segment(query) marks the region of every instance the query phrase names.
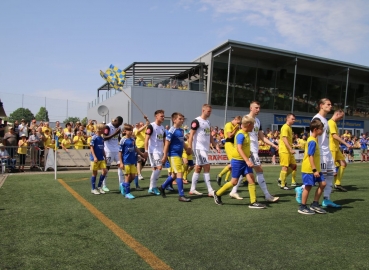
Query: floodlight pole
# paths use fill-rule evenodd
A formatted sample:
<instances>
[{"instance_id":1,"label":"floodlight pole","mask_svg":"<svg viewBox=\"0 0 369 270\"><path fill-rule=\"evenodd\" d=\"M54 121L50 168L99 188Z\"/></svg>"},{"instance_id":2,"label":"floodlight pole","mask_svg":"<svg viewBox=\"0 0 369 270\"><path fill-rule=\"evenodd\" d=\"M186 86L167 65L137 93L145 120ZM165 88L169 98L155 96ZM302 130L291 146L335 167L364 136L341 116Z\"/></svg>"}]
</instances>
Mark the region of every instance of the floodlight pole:
<instances>
[{"instance_id":1,"label":"floodlight pole","mask_svg":"<svg viewBox=\"0 0 369 270\"><path fill-rule=\"evenodd\" d=\"M228 101L229 86L230 74L230 68L231 56L231 52L232 50L230 46L229 51L228 67L227 78L226 95L225 106L225 110L224 127L227 121L227 117Z\"/></svg>"},{"instance_id":2,"label":"floodlight pole","mask_svg":"<svg viewBox=\"0 0 369 270\"><path fill-rule=\"evenodd\" d=\"M349 68L347 68L347 72L346 87L345 98L344 107L343 111L344 109L344 113L342 123L342 133L345 127L345 117L346 113L347 97L348 88L349 78Z\"/></svg>"},{"instance_id":3,"label":"floodlight pole","mask_svg":"<svg viewBox=\"0 0 369 270\"><path fill-rule=\"evenodd\" d=\"M294 106L295 90L296 79L297 67L297 58L295 58L295 65L294 78L293 89L292 100L291 111L293 114L294 110Z\"/></svg>"}]
</instances>

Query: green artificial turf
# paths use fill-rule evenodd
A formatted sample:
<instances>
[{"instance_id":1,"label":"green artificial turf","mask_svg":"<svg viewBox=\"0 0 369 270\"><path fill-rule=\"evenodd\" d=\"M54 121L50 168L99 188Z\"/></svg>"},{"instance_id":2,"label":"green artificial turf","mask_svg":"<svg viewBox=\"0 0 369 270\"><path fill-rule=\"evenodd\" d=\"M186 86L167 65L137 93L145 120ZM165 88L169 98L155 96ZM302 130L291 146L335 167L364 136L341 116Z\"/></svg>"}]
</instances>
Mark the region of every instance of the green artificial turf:
<instances>
[{"instance_id":1,"label":"green artificial turf","mask_svg":"<svg viewBox=\"0 0 369 270\"><path fill-rule=\"evenodd\" d=\"M173 269L369 269L367 228L369 224L367 195L368 189L367 173L369 168L369 164L349 164L343 180L343 186L349 188L348 192L334 192L331 197L335 202L343 205L343 209L328 209L329 213L325 215L306 216L297 213L298 206L294 197L294 191L281 191L276 183L280 170L278 166L265 166L265 176L270 192L274 195L280 197L280 202L273 204L269 202L267 210L248 209L249 198L247 187L241 187L239 193L245 199L241 201L222 196L224 206L215 205L213 198L209 198L201 175L197 190L205 193L205 196L191 196L193 202L187 203L178 202L178 194L168 192L167 199L147 194L150 171L143 172L145 180L139 182L144 191L136 192L132 183L132 193L136 196L136 200L128 200L119 194L117 174L111 171L108 182L111 193L97 196L90 194L89 173L59 174L58 178L62 179L79 194ZM64 188L52 175L36 174L32 175L10 175L0 190L0 230L1 234L0 249L0 269L150 269L149 265L95 217ZM213 168L211 172L213 188L218 188L215 179L221 168ZM264 202L261 190L257 187L258 201ZM190 185L185 185L185 192L189 191ZM298 171L297 179L300 183L301 175ZM163 183L165 178L161 177L158 182Z\"/></svg>"}]
</instances>

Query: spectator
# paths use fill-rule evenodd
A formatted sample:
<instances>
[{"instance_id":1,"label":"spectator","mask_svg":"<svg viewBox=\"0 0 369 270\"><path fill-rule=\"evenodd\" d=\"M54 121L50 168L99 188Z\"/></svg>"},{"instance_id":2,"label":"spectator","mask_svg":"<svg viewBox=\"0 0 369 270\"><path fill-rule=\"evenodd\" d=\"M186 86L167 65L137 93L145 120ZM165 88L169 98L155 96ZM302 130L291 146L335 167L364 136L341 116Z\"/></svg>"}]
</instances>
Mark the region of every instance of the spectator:
<instances>
[{"instance_id":1,"label":"spectator","mask_svg":"<svg viewBox=\"0 0 369 270\"><path fill-rule=\"evenodd\" d=\"M74 148L78 150L83 149L83 148L86 143L86 141L82 133L82 131L77 131L77 135L73 137Z\"/></svg>"},{"instance_id":2,"label":"spectator","mask_svg":"<svg viewBox=\"0 0 369 270\"><path fill-rule=\"evenodd\" d=\"M66 126L63 131L64 131L64 135L66 135L71 139L72 139L74 135L73 132L71 123L66 123Z\"/></svg>"},{"instance_id":3,"label":"spectator","mask_svg":"<svg viewBox=\"0 0 369 270\"><path fill-rule=\"evenodd\" d=\"M22 137L24 134L27 139L28 137L28 126L25 120L23 119L22 118L21 123L18 127L19 131L19 137Z\"/></svg>"},{"instance_id":4,"label":"spectator","mask_svg":"<svg viewBox=\"0 0 369 270\"><path fill-rule=\"evenodd\" d=\"M146 86L146 82L144 81L142 77L141 77L139 81L137 82L138 86Z\"/></svg>"},{"instance_id":5,"label":"spectator","mask_svg":"<svg viewBox=\"0 0 369 270\"><path fill-rule=\"evenodd\" d=\"M38 127L36 119L32 119L30 127L31 132L33 130L37 130L37 126Z\"/></svg>"},{"instance_id":6,"label":"spectator","mask_svg":"<svg viewBox=\"0 0 369 270\"><path fill-rule=\"evenodd\" d=\"M37 166L37 160L39 147L39 143L40 139L38 138L36 129L32 129L31 132L32 133L29 138L28 141L30 148L31 164L30 169L31 169Z\"/></svg>"},{"instance_id":7,"label":"spectator","mask_svg":"<svg viewBox=\"0 0 369 270\"><path fill-rule=\"evenodd\" d=\"M42 127L40 125L37 129L36 135L39 139L39 144L38 142L39 148L39 157L38 164L42 164L43 163L42 160L44 156L44 148L45 150L44 143L44 136L42 131Z\"/></svg>"},{"instance_id":8,"label":"spectator","mask_svg":"<svg viewBox=\"0 0 369 270\"><path fill-rule=\"evenodd\" d=\"M67 153L69 148L70 150L71 145L71 141L70 137L66 134L64 134L64 139L62 141L61 145L63 149L64 149Z\"/></svg>"},{"instance_id":9,"label":"spectator","mask_svg":"<svg viewBox=\"0 0 369 270\"><path fill-rule=\"evenodd\" d=\"M5 134L5 126L2 121L2 118L0 118L0 139L1 141L4 136Z\"/></svg>"},{"instance_id":10,"label":"spectator","mask_svg":"<svg viewBox=\"0 0 369 270\"><path fill-rule=\"evenodd\" d=\"M26 157L27 152L27 148L28 144L26 135L23 133L21 136L21 138L18 143L18 150L17 152L19 156L19 170L20 172L24 172L24 168Z\"/></svg>"},{"instance_id":11,"label":"spectator","mask_svg":"<svg viewBox=\"0 0 369 270\"><path fill-rule=\"evenodd\" d=\"M14 132L17 138L17 143L19 139L19 124L18 120L15 120L14 123Z\"/></svg>"},{"instance_id":12,"label":"spectator","mask_svg":"<svg viewBox=\"0 0 369 270\"><path fill-rule=\"evenodd\" d=\"M9 132L5 134L3 141L3 143L7 148L7 150L11 158L14 158L15 148L18 144L17 145L18 139L17 141L17 136L14 131L14 129L15 128L11 127L9 128Z\"/></svg>"},{"instance_id":13,"label":"spectator","mask_svg":"<svg viewBox=\"0 0 369 270\"><path fill-rule=\"evenodd\" d=\"M5 147L1 142L0 144L0 158L2 163L5 162L9 173L14 169L15 169L16 163L16 159L11 158L8 152L5 148Z\"/></svg>"}]
</instances>

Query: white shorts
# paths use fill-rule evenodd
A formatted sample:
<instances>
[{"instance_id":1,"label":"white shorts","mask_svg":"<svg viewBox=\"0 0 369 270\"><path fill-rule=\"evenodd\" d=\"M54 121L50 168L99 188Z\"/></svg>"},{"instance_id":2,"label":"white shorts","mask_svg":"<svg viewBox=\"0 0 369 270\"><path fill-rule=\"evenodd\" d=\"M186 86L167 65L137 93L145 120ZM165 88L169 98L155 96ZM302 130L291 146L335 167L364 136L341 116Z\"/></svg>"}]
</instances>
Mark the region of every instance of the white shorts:
<instances>
[{"instance_id":1,"label":"white shorts","mask_svg":"<svg viewBox=\"0 0 369 270\"><path fill-rule=\"evenodd\" d=\"M208 151L202 150L200 150L194 149L195 163L196 165L201 166L209 164L208 157Z\"/></svg>"},{"instance_id":2,"label":"white shorts","mask_svg":"<svg viewBox=\"0 0 369 270\"><path fill-rule=\"evenodd\" d=\"M259 154L255 152L251 152L251 154L250 159L254 166L261 166L260 160L258 155Z\"/></svg>"},{"instance_id":3,"label":"white shorts","mask_svg":"<svg viewBox=\"0 0 369 270\"><path fill-rule=\"evenodd\" d=\"M162 163L163 153L149 153L149 159L151 166L151 167L155 167L162 166Z\"/></svg>"},{"instance_id":4,"label":"white shorts","mask_svg":"<svg viewBox=\"0 0 369 270\"><path fill-rule=\"evenodd\" d=\"M120 163L119 158L119 152L106 152L106 166L111 166L112 161L113 162L117 162L115 163L118 164Z\"/></svg>"},{"instance_id":5,"label":"white shorts","mask_svg":"<svg viewBox=\"0 0 369 270\"><path fill-rule=\"evenodd\" d=\"M320 155L321 171L323 173L327 173L325 172L331 171L335 172L336 169L334 165L334 162L332 154L329 152L328 154L324 155Z\"/></svg>"}]
</instances>

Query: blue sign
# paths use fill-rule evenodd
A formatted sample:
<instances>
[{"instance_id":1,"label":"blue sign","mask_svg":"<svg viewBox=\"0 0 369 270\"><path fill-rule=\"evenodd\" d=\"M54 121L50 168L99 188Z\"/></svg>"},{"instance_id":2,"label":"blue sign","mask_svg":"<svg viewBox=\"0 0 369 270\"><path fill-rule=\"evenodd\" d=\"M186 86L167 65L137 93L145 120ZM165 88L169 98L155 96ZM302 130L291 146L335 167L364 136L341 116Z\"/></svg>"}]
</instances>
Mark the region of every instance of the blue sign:
<instances>
[{"instance_id":1,"label":"blue sign","mask_svg":"<svg viewBox=\"0 0 369 270\"><path fill-rule=\"evenodd\" d=\"M349 120L345 120L345 123L344 128L364 129L364 121ZM298 116L296 116L296 120L294 124L294 126L309 126L312 119L312 117ZM276 115L275 113L274 118L274 124L281 125L285 124L286 122L286 115ZM337 122L337 126L342 129L342 120L341 120Z\"/></svg>"}]
</instances>

